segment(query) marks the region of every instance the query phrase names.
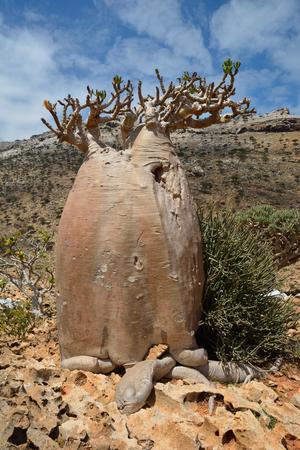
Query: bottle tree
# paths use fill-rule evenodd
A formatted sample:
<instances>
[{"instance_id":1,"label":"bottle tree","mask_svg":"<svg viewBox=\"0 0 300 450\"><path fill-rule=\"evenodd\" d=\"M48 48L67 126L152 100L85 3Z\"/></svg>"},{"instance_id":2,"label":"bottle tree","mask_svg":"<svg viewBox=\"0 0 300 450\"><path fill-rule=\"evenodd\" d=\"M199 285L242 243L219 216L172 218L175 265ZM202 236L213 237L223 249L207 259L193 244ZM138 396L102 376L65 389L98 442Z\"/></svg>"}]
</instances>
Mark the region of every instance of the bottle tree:
<instances>
[{"instance_id":1,"label":"bottle tree","mask_svg":"<svg viewBox=\"0 0 300 450\"><path fill-rule=\"evenodd\" d=\"M158 84L154 95L143 96L141 80L137 87L138 105L133 107L133 85L129 80L126 84L118 75L112 80L113 91L108 100L106 92L87 88L87 95L84 103L70 96L56 103L44 102L53 119L55 127L42 118L44 124L63 142L71 143L86 155L69 195L60 221L56 246L56 272L58 327L63 367L106 373L118 366L134 367L126 371L117 399L120 408L127 412L139 409L151 391L153 380L164 375L177 363L184 366L203 367L208 364L206 351L197 345L195 335L201 315L204 278L200 230L187 181L169 134L178 129L201 128L228 121L239 115L250 113L248 98L238 102L232 99L235 93L234 82L240 66L239 62L234 63L229 59L223 63L224 74L219 84L209 83L197 74L185 72L176 85L172 82L166 86L160 72L156 70ZM124 150L118 151L106 145L101 136L101 125L119 118ZM149 367L142 362L150 347L156 344L168 344L169 354L163 367L156 365ZM220 115L225 108L229 110L228 114Z\"/></svg>"}]
</instances>

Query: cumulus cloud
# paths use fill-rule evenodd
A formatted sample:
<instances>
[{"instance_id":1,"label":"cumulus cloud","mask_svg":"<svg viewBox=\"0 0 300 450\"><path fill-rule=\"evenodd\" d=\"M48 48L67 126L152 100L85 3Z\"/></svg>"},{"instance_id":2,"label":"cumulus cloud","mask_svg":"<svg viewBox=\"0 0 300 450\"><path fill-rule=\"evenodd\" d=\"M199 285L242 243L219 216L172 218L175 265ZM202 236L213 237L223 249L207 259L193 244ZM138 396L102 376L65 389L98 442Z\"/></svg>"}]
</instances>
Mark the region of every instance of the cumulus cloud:
<instances>
[{"instance_id":1,"label":"cumulus cloud","mask_svg":"<svg viewBox=\"0 0 300 450\"><path fill-rule=\"evenodd\" d=\"M248 97L251 96L257 104L258 110L262 112L282 106L288 106L295 112L296 99L293 95L299 86L300 59L299 55L300 41L300 2L296 0L286 0L282 3L275 0L228 0L213 13L210 26L211 36L211 46L221 55L232 55L232 57L241 59L243 64L237 83L237 88L244 92L246 87Z\"/></svg>"},{"instance_id":2,"label":"cumulus cloud","mask_svg":"<svg viewBox=\"0 0 300 450\"><path fill-rule=\"evenodd\" d=\"M45 97L54 100L65 96L68 92L78 96L82 95L85 84L82 77L78 76L77 72L81 67L94 69L98 62L87 57L75 46L72 53L71 44L67 45L67 39L55 39L50 31L37 27L20 26L8 27L3 21L0 33L0 49L2 61L6 63L1 66L0 77L0 140L7 140L28 137L34 133L46 131L39 118L47 113L43 108L42 104ZM91 69L85 81L95 81L96 74ZM98 81L104 81L107 86L105 73L102 79L97 72ZM76 71L66 70L70 65L76 66Z\"/></svg>"},{"instance_id":3,"label":"cumulus cloud","mask_svg":"<svg viewBox=\"0 0 300 450\"><path fill-rule=\"evenodd\" d=\"M212 44L220 50L226 50L240 57L247 56L247 58L261 54L267 56L274 65L281 68L289 77L299 76L300 64L299 52L300 38L300 30L299 26L300 18L300 2L297 0L285 0L283 3L276 0L230 0L222 5L212 16L211 25Z\"/></svg>"},{"instance_id":4,"label":"cumulus cloud","mask_svg":"<svg viewBox=\"0 0 300 450\"><path fill-rule=\"evenodd\" d=\"M256 70L254 69L245 69L240 71L236 80L236 90L240 98L247 97L251 99L252 106L256 108L259 113L276 109L276 105L282 101L282 94L279 99L279 93L278 91L276 100L270 93L274 84L275 86L280 74L279 71L267 69Z\"/></svg>"},{"instance_id":5,"label":"cumulus cloud","mask_svg":"<svg viewBox=\"0 0 300 450\"><path fill-rule=\"evenodd\" d=\"M175 76L183 70L196 70L200 72L211 73L213 69L212 58L209 51L205 45L201 28L183 18L180 0L151 0L151 9L149 13L149 3L142 0L129 0L125 2L121 0L104 0L96 2L99 9L105 3L118 17L121 22L140 36L132 39L120 37L117 42L118 48L123 48L129 58L130 64L134 66L144 74L146 66L148 70L153 70L153 67L159 67L161 71L171 76ZM109 60L115 55L117 49L113 48Z\"/></svg>"},{"instance_id":6,"label":"cumulus cloud","mask_svg":"<svg viewBox=\"0 0 300 450\"><path fill-rule=\"evenodd\" d=\"M107 55L107 62L109 66L117 71L129 74L134 78L149 76L153 76L155 68L159 68L165 77L172 77L181 74L184 68L190 69L189 67L193 63L182 55L174 55L170 48L162 46L148 38L144 38L125 38L117 41Z\"/></svg>"},{"instance_id":7,"label":"cumulus cloud","mask_svg":"<svg viewBox=\"0 0 300 450\"><path fill-rule=\"evenodd\" d=\"M134 81L143 77L145 92L153 89L155 68L159 67L166 78L174 78L184 70L206 70L206 73L212 70L212 59L204 44L201 30L183 18L179 0L152 1L150 15L148 2L137 0L119 1L93 0L99 11L99 16L78 18L76 24L76 34L68 21L66 26L53 15L49 21L39 12L29 9L23 10L23 20L17 25L9 26L3 16L0 34L0 47L2 60L6 62L0 73L0 139L12 139L26 137L44 130L38 119L46 113L41 106L44 98L55 100L69 93L78 96L82 95L86 84L96 85L109 91L111 77L117 72ZM103 21L104 15L107 20Z\"/></svg>"},{"instance_id":8,"label":"cumulus cloud","mask_svg":"<svg viewBox=\"0 0 300 450\"><path fill-rule=\"evenodd\" d=\"M45 90L44 95L49 93L49 88L48 83L50 79L53 83L52 75L55 71L55 64L54 57L56 50L56 46L49 36L41 32L37 33L24 28L9 28L2 24L0 35L0 49L2 61L5 61L0 72L0 111L1 139L6 139L20 137L24 137L27 127L36 123L37 103L37 97L41 103L43 96L39 97L41 89Z\"/></svg>"}]
</instances>

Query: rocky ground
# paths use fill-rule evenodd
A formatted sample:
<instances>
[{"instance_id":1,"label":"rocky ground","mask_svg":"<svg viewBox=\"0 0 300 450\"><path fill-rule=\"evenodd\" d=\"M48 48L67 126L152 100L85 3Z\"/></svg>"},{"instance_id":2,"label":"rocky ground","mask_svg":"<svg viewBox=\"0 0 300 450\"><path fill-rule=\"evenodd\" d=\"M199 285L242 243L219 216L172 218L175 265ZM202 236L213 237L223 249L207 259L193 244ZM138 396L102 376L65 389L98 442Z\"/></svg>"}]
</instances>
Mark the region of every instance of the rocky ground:
<instances>
[{"instance_id":1,"label":"rocky ground","mask_svg":"<svg viewBox=\"0 0 300 450\"><path fill-rule=\"evenodd\" d=\"M285 363L276 374L266 373L265 379L252 381L245 385L223 385L216 383L208 387L198 383L163 380L157 384L144 409L130 416L120 415L114 401L115 386L122 375L122 370L107 376L80 371L61 370L54 310L46 318L40 319L32 333L22 342L2 335L0 341L0 450L19 449L47 449L146 450L193 450L246 449L261 450L300 449L300 370L296 363ZM300 120L282 111L265 117L238 121L229 126L211 128L205 131L178 133L173 136L180 158L187 171L195 199L200 206L216 205L220 207L229 206L237 209L260 203L267 203L280 207L300 207L300 178L297 163L300 159ZM1 233L45 227L55 232L66 197L82 158L67 145L58 144L48 132L28 140L0 144L0 173ZM295 303L300 307L300 260L291 266L282 269L279 274L283 291L293 295ZM111 145L119 146L115 129L106 127L104 132ZM292 337L300 336L299 328L290 330ZM6 292L12 299L18 299L16 291Z\"/></svg>"},{"instance_id":2,"label":"rocky ground","mask_svg":"<svg viewBox=\"0 0 300 450\"><path fill-rule=\"evenodd\" d=\"M267 373L264 379L252 381L245 385L222 385L214 382L210 387L197 383L175 380L156 383L155 388L145 407L130 416L120 415L114 400L115 387L123 373L122 369L109 375L98 375L86 372L62 370L60 366L58 342L53 303L53 298L48 298L50 308L48 318L38 319L36 326L23 342L1 335L0 340L0 450L18 449L23 450L32 449L49 450L53 449L138 450L196 450L243 449L260 450L300 449L300 369L296 362L285 364L275 373ZM300 260L292 266L280 270L279 277L282 281L282 289L286 292L300 293ZM289 331L293 337L300 337L300 327ZM19 298L16 289L6 293L13 299ZM300 296L293 296L294 300L300 311ZM149 358L157 355L154 351Z\"/></svg>"},{"instance_id":3,"label":"rocky ground","mask_svg":"<svg viewBox=\"0 0 300 450\"><path fill-rule=\"evenodd\" d=\"M149 449L164 450L235 449L272 450L300 448L300 406L299 371L290 366L284 366L278 374L267 376L264 381L254 381L242 386L214 384L210 387L200 384L177 381L157 383L154 390L145 407L129 417L119 414L114 401L114 391L122 373L113 373L109 376L92 374L87 372L60 370L59 365L59 356L56 332L53 320L44 320L25 343L2 341L0 371L0 449L37 449L46 450L63 448L68 449L126 450Z\"/></svg>"}]
</instances>

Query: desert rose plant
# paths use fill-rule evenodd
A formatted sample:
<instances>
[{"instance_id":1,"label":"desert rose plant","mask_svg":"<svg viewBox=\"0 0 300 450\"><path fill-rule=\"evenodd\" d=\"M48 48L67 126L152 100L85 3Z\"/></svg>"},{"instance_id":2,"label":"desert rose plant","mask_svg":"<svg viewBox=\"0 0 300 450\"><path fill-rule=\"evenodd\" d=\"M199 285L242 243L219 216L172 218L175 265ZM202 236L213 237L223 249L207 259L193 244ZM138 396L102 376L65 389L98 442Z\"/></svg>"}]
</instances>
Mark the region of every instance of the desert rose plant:
<instances>
[{"instance_id":1,"label":"desert rose plant","mask_svg":"<svg viewBox=\"0 0 300 450\"><path fill-rule=\"evenodd\" d=\"M196 73L190 74L185 72L176 85L172 82L167 87L157 69L158 86L154 96L142 94L142 82L138 84L138 107L132 107L133 87L129 80L125 85L118 75L112 80L113 91L108 101L106 91L95 91L89 87L84 104L70 96L55 104L45 101L45 106L52 116L56 129L43 118L44 123L63 141L71 143L85 153L86 157L79 171L61 217L56 247L56 279L58 294L58 324L63 366L70 369L84 369L105 373L120 365L130 366L117 391L117 404L124 412L133 412L143 405L152 388L152 381L165 375L177 362L183 366L208 367L206 350L197 347L195 335L202 309L201 301L204 282L201 235L188 184L170 138L170 133L177 129L206 127L215 123L225 122L236 116L250 112L248 98L238 102L231 100L235 93L234 82L241 63L228 60L223 63L224 75L219 84L209 83ZM108 147L101 138L101 124L122 117L120 125L124 149L120 152ZM150 347L161 343L168 344L170 355L160 362L143 361ZM226 107L231 112L222 117L221 113ZM84 120L83 110L88 110L88 118ZM57 110L59 104L62 108L62 115Z\"/></svg>"}]
</instances>

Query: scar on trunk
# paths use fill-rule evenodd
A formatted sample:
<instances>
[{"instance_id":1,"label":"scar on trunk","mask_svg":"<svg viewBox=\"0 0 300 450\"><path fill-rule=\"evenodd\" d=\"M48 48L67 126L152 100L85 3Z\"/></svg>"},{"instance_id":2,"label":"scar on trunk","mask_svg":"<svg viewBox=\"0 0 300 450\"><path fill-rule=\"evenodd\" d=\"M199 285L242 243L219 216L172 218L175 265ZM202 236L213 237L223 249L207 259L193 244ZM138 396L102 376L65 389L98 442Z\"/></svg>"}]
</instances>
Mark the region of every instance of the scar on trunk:
<instances>
[{"instance_id":1,"label":"scar on trunk","mask_svg":"<svg viewBox=\"0 0 300 450\"><path fill-rule=\"evenodd\" d=\"M165 166L161 164L162 165L157 166L150 171L153 173L155 181L160 184L164 187L164 186L166 182L166 175L169 171L170 167L169 164L167 167L165 164Z\"/></svg>"}]
</instances>

